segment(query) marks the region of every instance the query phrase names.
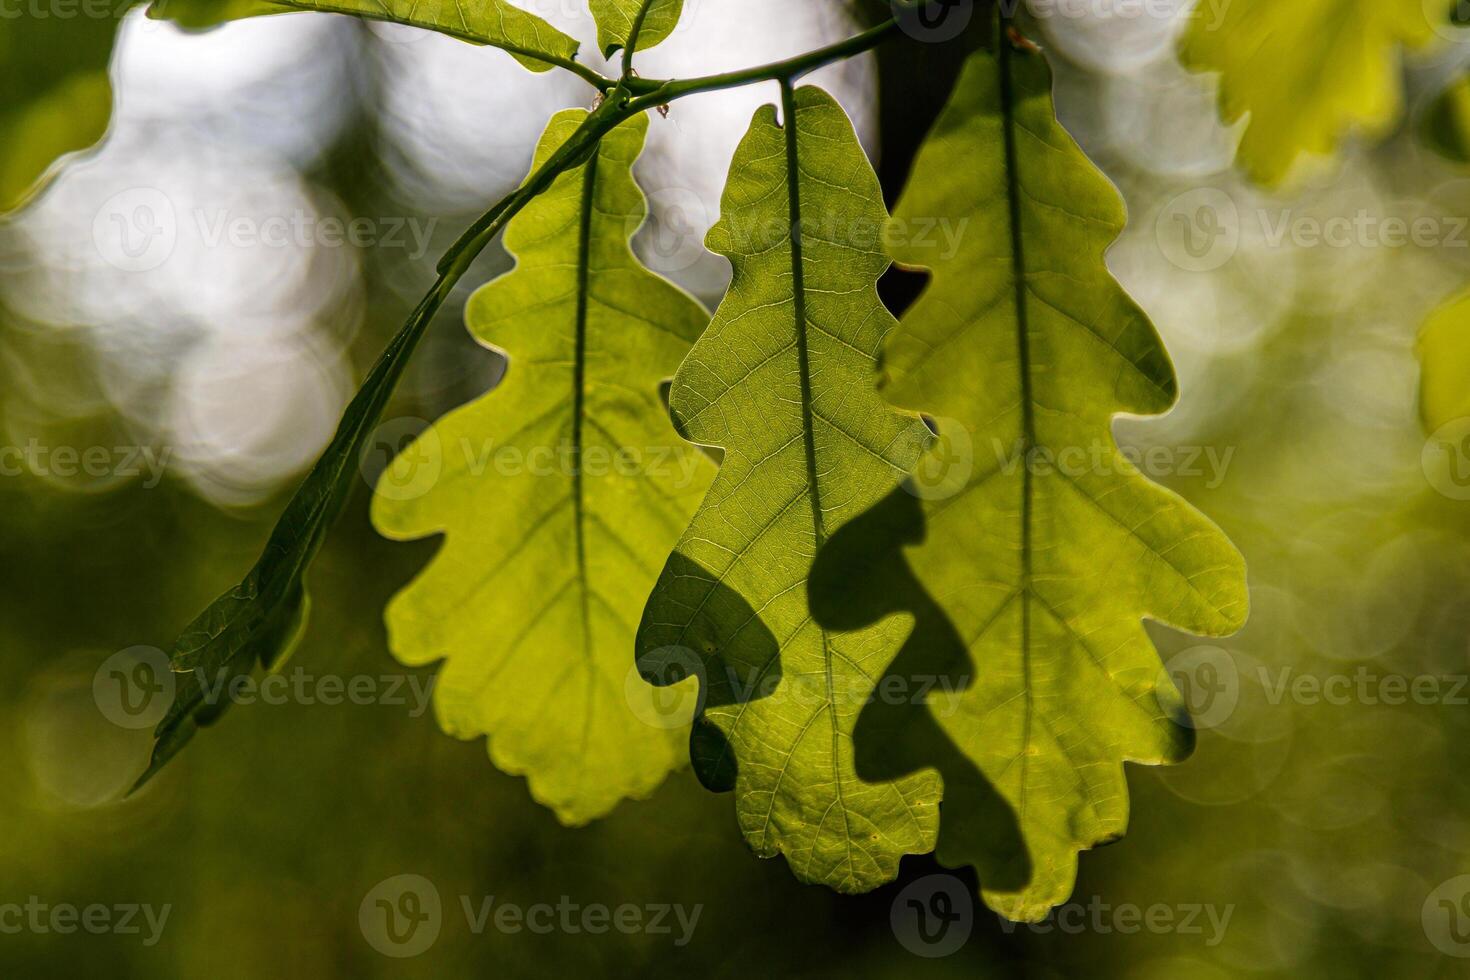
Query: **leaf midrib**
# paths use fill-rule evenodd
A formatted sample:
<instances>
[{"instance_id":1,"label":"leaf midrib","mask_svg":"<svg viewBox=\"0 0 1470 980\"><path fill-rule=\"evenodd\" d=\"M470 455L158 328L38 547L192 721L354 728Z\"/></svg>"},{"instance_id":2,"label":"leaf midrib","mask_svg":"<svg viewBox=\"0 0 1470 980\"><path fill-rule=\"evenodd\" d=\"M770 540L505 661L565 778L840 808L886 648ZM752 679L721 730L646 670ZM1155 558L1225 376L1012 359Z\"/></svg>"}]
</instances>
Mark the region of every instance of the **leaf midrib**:
<instances>
[{"instance_id":1,"label":"leaf midrib","mask_svg":"<svg viewBox=\"0 0 1470 980\"><path fill-rule=\"evenodd\" d=\"M585 165L580 205L577 271L577 301L575 319L575 349L573 370L572 471L572 495L574 514L574 528L583 652L588 659L592 656L587 566L584 488L582 458L586 393L586 355L589 302L591 244L598 162L601 154L599 150L592 154Z\"/></svg>"},{"instance_id":2,"label":"leaf midrib","mask_svg":"<svg viewBox=\"0 0 1470 980\"><path fill-rule=\"evenodd\" d=\"M799 131L794 85L789 78L781 82L789 214L794 316L797 342L798 372L801 396L801 420L809 494L813 515L814 554L819 553L826 539L817 466L802 240L802 207L800 190ZM852 833L843 791L839 748L840 732L835 708L832 647L826 627L819 627L823 655L827 700L825 707L831 727L831 753L836 803L842 810L849 876L852 875ZM801 742L799 737L794 741L787 764ZM773 792L767 814L767 822L777 794Z\"/></svg>"},{"instance_id":3,"label":"leaf midrib","mask_svg":"<svg viewBox=\"0 0 1470 980\"><path fill-rule=\"evenodd\" d=\"M1017 817L1024 823L1033 714L1031 655L1031 612L1033 505L1032 475L1028 457L1036 442L1030 356L1029 327L1021 195L1016 130L1015 89L1010 67L1012 53L1010 40L1005 36L1006 21L1002 17L1001 30L996 39L999 55L996 61L999 73L1006 162L1006 179L1016 310L1018 361L1022 415L1021 584L1021 636L1025 716L1022 730L1020 783L1017 801Z\"/></svg>"}]
</instances>

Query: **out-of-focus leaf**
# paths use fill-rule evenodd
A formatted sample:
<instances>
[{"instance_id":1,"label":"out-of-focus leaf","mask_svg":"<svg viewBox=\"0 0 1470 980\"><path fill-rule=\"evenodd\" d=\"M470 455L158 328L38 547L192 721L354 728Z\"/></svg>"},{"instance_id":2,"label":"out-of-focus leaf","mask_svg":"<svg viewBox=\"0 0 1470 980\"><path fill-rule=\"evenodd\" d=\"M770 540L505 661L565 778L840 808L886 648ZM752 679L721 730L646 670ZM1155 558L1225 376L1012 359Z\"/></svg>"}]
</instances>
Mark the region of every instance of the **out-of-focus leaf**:
<instances>
[{"instance_id":1,"label":"out-of-focus leaf","mask_svg":"<svg viewBox=\"0 0 1470 980\"><path fill-rule=\"evenodd\" d=\"M762 857L784 853L798 877L849 892L868 890L894 877L903 854L929 851L934 842L939 784L931 773L879 785L861 781L854 768L850 733L885 664L878 655L891 648L885 627L835 637L812 621L805 584L814 554L829 535L869 507L911 467L928 441L922 422L885 406L872 386L876 352L894 321L877 297L876 282L889 265L877 242L886 214L878 181L843 110L820 88L784 89L784 126L769 105L758 111L733 160L718 222L707 245L733 262L733 283L715 318L675 377L670 400L677 427L691 441L724 449L722 469L650 598L637 640L640 668L655 679L667 660L694 660L707 700L691 738L691 760L706 787L734 791L738 822L748 842Z\"/></svg>"},{"instance_id":2,"label":"out-of-focus leaf","mask_svg":"<svg viewBox=\"0 0 1470 980\"><path fill-rule=\"evenodd\" d=\"M683 761L690 712L666 718L654 698L664 696L629 672L634 629L655 579L715 473L710 457L677 438L659 391L710 319L699 303L639 264L627 243L647 211L630 171L646 137L647 117L639 115L611 132L587 165L568 171L506 228L506 247L518 261L515 270L479 290L468 304L467 323L478 340L508 352L508 377L495 391L441 419L398 458L408 467L387 470L374 501L374 521L383 534L405 540L443 532L447 543L427 569L390 604L387 618L393 650L408 665L446 659L436 683L436 711L446 732L464 738L488 735L490 756L503 771L527 775L532 794L570 825L605 816L623 797L644 797ZM588 113L571 109L554 116L537 152L537 167L573 133Z\"/></svg>"},{"instance_id":3,"label":"out-of-focus leaf","mask_svg":"<svg viewBox=\"0 0 1470 980\"><path fill-rule=\"evenodd\" d=\"M459 0L291 0L284 5L295 9L342 13L415 26L440 32L469 42L497 47L511 53L524 66L535 73L548 70L556 60L573 61L579 48L578 42L540 18L504 0L476 0L472 4Z\"/></svg>"},{"instance_id":4,"label":"out-of-focus leaf","mask_svg":"<svg viewBox=\"0 0 1470 980\"><path fill-rule=\"evenodd\" d=\"M112 0L92 9L93 16L31 16L17 8L15 16L0 16L0 213L13 209L28 198L49 173L58 157L90 147L104 135L110 118L112 95L107 73L117 24L132 0Z\"/></svg>"},{"instance_id":5,"label":"out-of-focus leaf","mask_svg":"<svg viewBox=\"0 0 1470 980\"><path fill-rule=\"evenodd\" d=\"M633 26L644 0L590 0L590 7L598 27L598 43L605 56L610 56L617 50L626 46ZM676 27L682 12L683 0L653 0L638 39L638 49L650 49L665 40Z\"/></svg>"},{"instance_id":6,"label":"out-of-focus leaf","mask_svg":"<svg viewBox=\"0 0 1470 980\"><path fill-rule=\"evenodd\" d=\"M171 20L183 26L195 28L211 26L229 20L295 10L349 14L376 20L409 25L435 31L472 43L498 47L514 55L521 64L535 72L547 71L558 61L574 61L580 44L541 18L505 0L367 0L163 0L158 0L150 10L150 16Z\"/></svg>"},{"instance_id":7,"label":"out-of-focus leaf","mask_svg":"<svg viewBox=\"0 0 1470 980\"><path fill-rule=\"evenodd\" d=\"M1454 421L1470 417L1470 291L1454 297L1432 313L1422 329L1418 344L1418 352L1422 368L1420 401L1421 417L1427 431L1433 432Z\"/></svg>"},{"instance_id":8,"label":"out-of-focus leaf","mask_svg":"<svg viewBox=\"0 0 1470 980\"><path fill-rule=\"evenodd\" d=\"M1433 5L1418 0L1231 0L1225 4L1200 3L1182 42L1182 58L1190 68L1220 72L1220 105L1225 121L1233 123L1248 115L1237 161L1257 181L1269 186L1280 185L1303 154L1329 156L1346 133L1356 127L1375 137L1394 127L1402 110L1400 47L1425 45L1434 37ZM1446 19L1453 3L1442 3Z\"/></svg>"},{"instance_id":9,"label":"out-of-focus leaf","mask_svg":"<svg viewBox=\"0 0 1470 980\"><path fill-rule=\"evenodd\" d=\"M156 0L148 6L147 14L150 19L171 21L183 28L197 30L212 27L230 21L256 16L290 12L291 8L265 0Z\"/></svg>"},{"instance_id":10,"label":"out-of-focus leaf","mask_svg":"<svg viewBox=\"0 0 1470 980\"><path fill-rule=\"evenodd\" d=\"M875 780L939 768L946 782L938 854L946 865L977 864L987 902L1010 919L1037 920L1071 893L1079 850L1123 834L1129 806L1122 762L1166 763L1187 757L1193 742L1186 712L1141 624L1145 617L1213 636L1239 629L1247 610L1243 560L1217 527L1173 494L1147 481L1119 453L1108 428L1117 413L1161 414L1176 400L1176 377L1153 326L1108 274L1103 253L1125 226L1122 201L1054 119L1046 62L1003 45L1003 55L974 54L920 155L889 230L890 253L903 266L932 270L932 282L885 343L879 388L894 406L932 414L940 437L908 483L875 510L835 535L812 577L813 606L819 621L838 628L864 625L901 611L918 624L882 682L940 678L923 699L878 699L866 708L854 735L860 775ZM950 221L956 246L945 254L941 236L919 234L937 220ZM1006 855L1008 839L1024 850Z\"/></svg>"},{"instance_id":11,"label":"out-of-focus leaf","mask_svg":"<svg viewBox=\"0 0 1470 980\"><path fill-rule=\"evenodd\" d=\"M1456 163L1470 163L1470 74L1458 78L1431 104L1422 121L1421 130L1424 140L1437 152Z\"/></svg>"}]
</instances>

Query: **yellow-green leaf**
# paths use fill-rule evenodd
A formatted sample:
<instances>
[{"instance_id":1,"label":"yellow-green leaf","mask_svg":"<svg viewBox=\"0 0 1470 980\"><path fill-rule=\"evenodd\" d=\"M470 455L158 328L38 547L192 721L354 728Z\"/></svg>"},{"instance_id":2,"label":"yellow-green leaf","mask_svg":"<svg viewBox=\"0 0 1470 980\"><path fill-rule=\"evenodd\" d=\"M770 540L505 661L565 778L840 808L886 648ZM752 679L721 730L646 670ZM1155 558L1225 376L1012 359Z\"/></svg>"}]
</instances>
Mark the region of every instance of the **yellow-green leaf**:
<instances>
[{"instance_id":1,"label":"yellow-green leaf","mask_svg":"<svg viewBox=\"0 0 1470 980\"><path fill-rule=\"evenodd\" d=\"M587 164L567 172L507 226L505 244L517 261L515 270L475 292L467 311L467 326L479 341L507 352L509 373L494 391L441 419L400 456L408 471L389 470L379 483L372 516L380 531L399 540L444 533L445 545L421 576L391 601L387 617L393 651L407 665L446 660L436 682L435 709L445 731L464 739L488 734L491 759L506 772L527 775L533 796L571 825L606 815L622 798L647 796L682 759L690 714L670 718L654 700L660 694L631 672L629 657L636 624L655 578L714 475L708 456L677 438L659 391L710 318L695 300L638 264L628 244L647 208L630 172L648 129L645 115L613 129ZM588 113L571 109L554 117L537 151L537 168L574 132Z\"/></svg>"},{"instance_id":2,"label":"yellow-green leaf","mask_svg":"<svg viewBox=\"0 0 1470 980\"><path fill-rule=\"evenodd\" d=\"M1145 617L1209 636L1228 633L1242 625L1247 605L1242 558L1217 528L1175 495L1147 481L1125 460L1111 439L1110 422L1119 413L1158 415L1176 400L1173 369L1151 323L1108 274L1103 253L1124 227L1123 202L1055 121L1045 61L1004 46L1003 55L974 54L920 155L889 230L890 253L900 265L932 271L932 282L885 344L879 388L895 407L930 413L941 437L907 484L833 539L813 574L812 591L816 617L831 628L853 628L902 612L917 624L883 680L937 679L921 699L880 698L866 708L854 734L860 776L879 780L937 768L945 779L938 856L946 865L976 864L987 903L1011 919L1039 919L1073 888L1078 851L1123 834L1129 813L1123 762L1165 763L1181 760L1193 746L1185 710L1141 624ZM949 222L955 238L919 233L937 220Z\"/></svg>"},{"instance_id":3,"label":"yellow-green leaf","mask_svg":"<svg viewBox=\"0 0 1470 980\"><path fill-rule=\"evenodd\" d=\"M198 30L216 26L225 22L257 16L290 12L291 8L265 0L153 0L146 13L150 19L170 21L185 29Z\"/></svg>"},{"instance_id":4,"label":"yellow-green leaf","mask_svg":"<svg viewBox=\"0 0 1470 980\"><path fill-rule=\"evenodd\" d=\"M106 3L101 15L71 17L14 15L0 17L0 214L24 202L48 174L59 157L91 146L104 135L110 118L112 94L107 74L117 23L132 0Z\"/></svg>"},{"instance_id":5,"label":"yellow-green leaf","mask_svg":"<svg viewBox=\"0 0 1470 980\"><path fill-rule=\"evenodd\" d=\"M590 0L590 6L598 28L598 44L606 57L627 45L634 23L645 0ZM677 25L682 12L683 0L650 0L650 6L639 35L637 47L641 50L649 49L667 39Z\"/></svg>"},{"instance_id":6,"label":"yellow-green leaf","mask_svg":"<svg viewBox=\"0 0 1470 980\"><path fill-rule=\"evenodd\" d=\"M783 853L799 878L849 892L868 890L894 877L901 856L933 847L939 782L926 773L883 784L868 784L855 773L850 736L859 711L883 671L888 627L834 636L812 621L805 584L813 557L827 537L868 508L912 466L928 440L921 421L885 406L871 384L877 350L894 321L877 296L876 282L889 265L878 244L886 214L878 181L843 110L820 88L783 89L783 126L772 105L760 108L733 159L719 220L706 243L733 263L733 282L713 321L675 377L670 403L680 432L696 443L724 449L723 467L651 596L638 636L639 666L657 682L662 664L683 659L703 678L705 705L690 744L696 773L709 788L734 791L738 822L748 842L761 857Z\"/></svg>"},{"instance_id":7,"label":"yellow-green leaf","mask_svg":"<svg viewBox=\"0 0 1470 980\"><path fill-rule=\"evenodd\" d=\"M1455 297L1433 312L1423 327L1418 344L1418 350L1422 371L1420 401L1421 417L1427 431L1434 432L1450 423L1470 417L1470 291Z\"/></svg>"},{"instance_id":8,"label":"yellow-green leaf","mask_svg":"<svg viewBox=\"0 0 1470 980\"><path fill-rule=\"evenodd\" d=\"M1249 114L1237 158L1254 180L1270 186L1281 184L1302 155L1330 156L1344 135L1356 128L1371 136L1381 136L1397 124L1403 101L1400 68L1400 47L1427 44L1452 7L1452 2L1443 3L1444 18L1432 21L1426 0L1233 0L1223 5L1201 3L1182 42L1182 58L1191 68L1220 72L1220 105L1225 121L1233 123Z\"/></svg>"},{"instance_id":9,"label":"yellow-green leaf","mask_svg":"<svg viewBox=\"0 0 1470 980\"><path fill-rule=\"evenodd\" d=\"M293 11L313 11L354 15L369 19L413 26L442 33L472 43L496 47L511 53L524 67L537 72L546 71L556 64L574 61L580 44L541 18L505 0L277 0L156 0L148 15L174 21L186 27L204 27L239 18Z\"/></svg>"}]
</instances>

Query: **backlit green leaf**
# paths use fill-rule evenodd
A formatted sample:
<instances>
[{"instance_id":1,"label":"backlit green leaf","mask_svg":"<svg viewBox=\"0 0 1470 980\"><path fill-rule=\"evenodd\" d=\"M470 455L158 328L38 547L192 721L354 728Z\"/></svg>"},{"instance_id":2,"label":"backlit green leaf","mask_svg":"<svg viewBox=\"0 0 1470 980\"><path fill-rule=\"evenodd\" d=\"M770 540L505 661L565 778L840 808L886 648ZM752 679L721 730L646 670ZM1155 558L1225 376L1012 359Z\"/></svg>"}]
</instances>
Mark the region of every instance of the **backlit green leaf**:
<instances>
[{"instance_id":1,"label":"backlit green leaf","mask_svg":"<svg viewBox=\"0 0 1470 980\"><path fill-rule=\"evenodd\" d=\"M934 416L940 437L905 486L833 539L813 574L813 607L821 623L852 629L902 612L916 627L888 670L902 691L931 678L923 698L880 698L866 708L854 734L859 776L884 780L938 768L945 782L938 856L947 865L976 864L987 901L1009 918L1037 920L1072 891L1078 851L1123 834L1128 819L1124 760L1158 764L1181 760L1193 746L1186 712L1141 624L1144 617L1212 636L1239 628L1247 605L1242 559L1216 527L1171 493L1147 481L1124 459L1111 439L1110 422L1117 413L1159 414L1175 401L1176 382L1169 360L1151 324L1105 270L1104 252L1125 225L1120 197L1055 121L1045 60L1007 48L1000 58L976 53L921 152L888 234L891 255L904 266L932 270L932 282L885 344L879 387L892 405ZM936 222L950 222L951 237L921 233Z\"/></svg>"},{"instance_id":2,"label":"backlit green leaf","mask_svg":"<svg viewBox=\"0 0 1470 980\"><path fill-rule=\"evenodd\" d=\"M494 46L512 53L523 66L535 72L549 70L554 60L573 60L579 47L576 40L553 27L544 20L504 0L475 0L471 4L458 0L291 0L285 5L297 9L351 14L434 30L469 42Z\"/></svg>"},{"instance_id":3,"label":"backlit green leaf","mask_svg":"<svg viewBox=\"0 0 1470 980\"><path fill-rule=\"evenodd\" d=\"M215 26L230 21L256 16L290 12L291 8L265 0L153 0L146 13L150 19L170 21L186 29L197 30Z\"/></svg>"},{"instance_id":4,"label":"backlit green leaf","mask_svg":"<svg viewBox=\"0 0 1470 980\"><path fill-rule=\"evenodd\" d=\"M1427 431L1434 432L1452 422L1470 418L1470 293L1461 293L1434 311L1424 325L1417 346L1422 369L1420 403L1421 416Z\"/></svg>"},{"instance_id":5,"label":"backlit green leaf","mask_svg":"<svg viewBox=\"0 0 1470 980\"><path fill-rule=\"evenodd\" d=\"M854 770L850 732L883 667L891 626L834 636L812 621L805 590L811 561L826 537L869 507L913 465L928 440L923 423L883 404L871 382L880 343L894 322L876 295L876 281L889 265L878 244L886 214L878 181L843 110L822 90L785 90L784 127L770 105L759 110L732 163L719 220L706 243L733 263L734 280L710 327L676 375L670 401L679 431L693 442L725 450L721 471L650 598L638 636L639 667L657 682L664 663L681 660L702 677L706 703L691 740L692 762L706 787L734 791L738 822L748 842L762 857L784 853L798 877L849 892L871 889L894 876L902 855L928 851L934 842L939 781L926 773L879 785L862 781Z\"/></svg>"},{"instance_id":6,"label":"backlit green leaf","mask_svg":"<svg viewBox=\"0 0 1470 980\"><path fill-rule=\"evenodd\" d=\"M659 693L630 671L635 627L655 578L715 473L710 457L677 438L659 389L710 319L699 303L640 265L627 244L647 209L630 171L649 126L643 114L611 131L589 163L568 171L506 228L506 247L518 259L515 270L479 290L468 305L467 324L478 340L508 353L508 375L493 392L441 419L399 457L409 468L390 469L378 485L373 518L381 532L402 540L444 532L446 544L422 575L391 602L387 617L393 651L414 666L445 658L436 686L435 707L444 730L463 739L488 734L490 756L503 771L527 775L533 795L571 825L604 816L624 797L645 797L684 757L690 711L677 718L660 710ZM588 113L572 109L554 117L537 153L537 167L573 133Z\"/></svg>"},{"instance_id":7,"label":"backlit green leaf","mask_svg":"<svg viewBox=\"0 0 1470 980\"><path fill-rule=\"evenodd\" d=\"M90 147L104 135L111 114L112 94L107 72L117 25L132 0L119 0L102 5L103 16L95 16L96 6L91 16L30 16L22 9L0 16L0 213L13 209L27 199L60 156Z\"/></svg>"},{"instance_id":8,"label":"backlit green leaf","mask_svg":"<svg viewBox=\"0 0 1470 980\"><path fill-rule=\"evenodd\" d=\"M625 46L644 0L590 0L591 10L598 26L598 45L607 57ZM653 0L638 39L638 49L643 50L651 48L665 40L677 26L683 8L683 0Z\"/></svg>"},{"instance_id":9,"label":"backlit green leaf","mask_svg":"<svg viewBox=\"0 0 1470 980\"><path fill-rule=\"evenodd\" d=\"M573 61L580 45L576 40L551 26L547 21L505 0L330 0L158 0L150 9L150 17L172 20L186 27L206 27L232 19L297 10L349 14L369 19L414 26L442 33L468 42L496 47L511 52L524 67L537 72L549 70L557 62Z\"/></svg>"},{"instance_id":10,"label":"backlit green leaf","mask_svg":"<svg viewBox=\"0 0 1470 980\"><path fill-rule=\"evenodd\" d=\"M1431 20L1433 5L1422 0L1231 0L1227 3L1202 2L1197 7L1182 45L1182 58L1191 68L1220 72L1220 104L1225 121L1233 123L1249 114L1237 160L1256 181L1273 186L1281 184L1302 155L1330 156L1346 133L1357 127L1372 137L1382 135L1394 126L1402 110L1400 47L1428 44L1442 20ZM1442 3L1445 19L1454 4Z\"/></svg>"}]
</instances>

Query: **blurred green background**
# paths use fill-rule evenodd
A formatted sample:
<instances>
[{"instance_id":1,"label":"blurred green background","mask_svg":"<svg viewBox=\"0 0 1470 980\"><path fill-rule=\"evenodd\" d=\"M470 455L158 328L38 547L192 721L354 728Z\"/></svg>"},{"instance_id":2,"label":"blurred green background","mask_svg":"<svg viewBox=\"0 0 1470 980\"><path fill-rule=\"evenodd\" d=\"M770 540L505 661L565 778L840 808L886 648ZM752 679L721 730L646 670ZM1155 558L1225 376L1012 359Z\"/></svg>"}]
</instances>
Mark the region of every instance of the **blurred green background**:
<instances>
[{"instance_id":1,"label":"blurred green background","mask_svg":"<svg viewBox=\"0 0 1470 980\"><path fill-rule=\"evenodd\" d=\"M545 117L584 96L578 85L523 73L500 53L347 19L293 14L188 35L131 13L111 65L118 106L106 145L69 165L27 209L0 226L0 445L109 449L107 472L71 473L54 457L0 479L0 903L169 905L162 936L0 931L0 975L158 977L764 974L1155 977L1461 975L1470 953L1470 883L1470 798L1462 772L1470 726L1470 492L1448 476L1417 420L1415 334L1430 309L1470 281L1470 245L1450 234L1430 247L1274 242L1269 232L1283 218L1470 216L1470 176L1423 146L1414 121L1470 57L1470 45L1448 45L1405 68L1409 107L1402 129L1379 146L1349 145L1340 164L1279 198L1252 188L1230 170L1236 132L1218 123L1211 80L1185 74L1173 53L1177 22L1055 19L1036 33L1057 68L1059 116L1128 199L1131 226L1109 256L1114 271L1155 319L1179 367L1184 398L1167 419L1119 422L1120 440L1147 452L1145 469L1223 525L1249 561L1254 616L1240 636L1210 644L1155 629L1161 653L1200 716L1199 751L1181 768L1129 767L1132 827L1121 842L1083 855L1072 917L1045 927L1008 926L977 904L968 910L969 939L950 956L920 957L901 923L909 896L948 887L931 858L907 859L900 882L856 899L797 884L782 861L758 861L739 838L729 799L705 794L687 771L590 828L564 829L475 744L453 741L407 705L262 704L234 709L135 799L118 799L147 759L149 731L115 725L99 707L93 681L110 656L135 646L169 647L180 626L249 567L288 491L324 443L356 380L432 278L432 261L475 214L522 175ZM711 220L730 151L764 89L675 106L640 166L657 215L639 242L653 264L713 303L722 288L723 264L690 248ZM434 550L386 543L369 528L365 479L312 573L313 621L293 664L317 676L404 676L386 648L380 610ZM894 196L963 52L911 42L819 77L843 98ZM842 4L811 3L778 28L778 0L704 0L645 72L718 70L796 53L849 30ZM701 906L694 936L472 932L459 905L498 902ZM430 419L484 390L501 369L458 325L464 289L435 326L387 417ZM429 237L365 246L212 247L184 214L212 213L390 218ZM406 873L427 877L444 901L438 940L411 959L382 956L360 926L360 906L378 884ZM170 256L157 266L104 246L108 218L142 189L163 193L182 219ZM1184 238L1203 201L1229 216L1239 240L1224 253L1198 254ZM131 446L167 463L161 481L119 472ZM1128 929L1117 908L1168 908L1175 926ZM1396 681L1435 677L1434 696L1382 704ZM1291 684L1350 677L1349 697L1319 698ZM894 273L884 287L895 308L914 294L915 280ZM505 265L490 254L466 281L481 283ZM571 2L557 23L589 36Z\"/></svg>"}]
</instances>

